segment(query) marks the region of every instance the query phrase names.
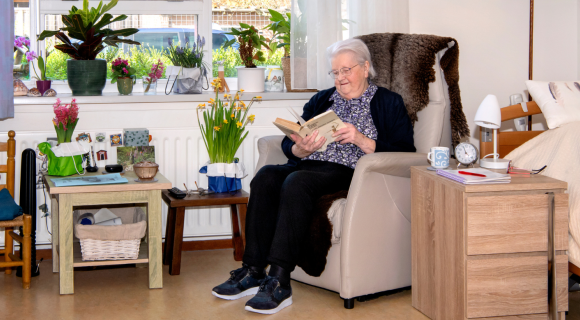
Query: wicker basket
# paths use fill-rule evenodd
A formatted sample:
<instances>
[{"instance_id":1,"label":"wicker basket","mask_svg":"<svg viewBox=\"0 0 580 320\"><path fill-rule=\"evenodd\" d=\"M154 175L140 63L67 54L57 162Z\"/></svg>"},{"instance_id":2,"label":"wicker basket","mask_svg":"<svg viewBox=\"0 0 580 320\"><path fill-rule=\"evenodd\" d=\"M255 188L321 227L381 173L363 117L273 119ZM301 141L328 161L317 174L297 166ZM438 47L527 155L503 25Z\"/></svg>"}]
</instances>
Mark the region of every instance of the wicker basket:
<instances>
[{"instance_id":1,"label":"wicker basket","mask_svg":"<svg viewBox=\"0 0 580 320\"><path fill-rule=\"evenodd\" d=\"M108 208L120 218L124 224L110 226L88 225L80 225L78 222L80 215L86 212L94 213L98 209L88 210L75 210L73 217L75 223L74 234L80 241L82 256L82 261L107 260L134 260L138 258L141 239L145 236L146 230L146 216L142 209L137 207L125 207L123 208Z\"/></svg>"}]
</instances>

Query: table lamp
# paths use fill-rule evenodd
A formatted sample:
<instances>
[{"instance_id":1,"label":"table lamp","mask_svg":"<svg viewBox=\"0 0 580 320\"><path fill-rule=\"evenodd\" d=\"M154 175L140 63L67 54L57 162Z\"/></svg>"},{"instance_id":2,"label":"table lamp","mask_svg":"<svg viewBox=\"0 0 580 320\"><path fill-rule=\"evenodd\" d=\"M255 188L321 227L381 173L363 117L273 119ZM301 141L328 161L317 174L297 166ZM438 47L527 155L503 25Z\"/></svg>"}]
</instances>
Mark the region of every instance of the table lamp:
<instances>
[{"instance_id":1,"label":"table lamp","mask_svg":"<svg viewBox=\"0 0 580 320\"><path fill-rule=\"evenodd\" d=\"M493 129L493 145L494 147L493 154L489 154L480 159L480 166L484 168L493 169L506 169L509 165L509 160L503 159L499 159L499 154L497 150L498 141L497 140L497 131L501 125L501 111L496 95L489 94L484 98L477 111L474 120L476 124L482 127ZM486 158L489 156L494 156L491 158Z\"/></svg>"}]
</instances>

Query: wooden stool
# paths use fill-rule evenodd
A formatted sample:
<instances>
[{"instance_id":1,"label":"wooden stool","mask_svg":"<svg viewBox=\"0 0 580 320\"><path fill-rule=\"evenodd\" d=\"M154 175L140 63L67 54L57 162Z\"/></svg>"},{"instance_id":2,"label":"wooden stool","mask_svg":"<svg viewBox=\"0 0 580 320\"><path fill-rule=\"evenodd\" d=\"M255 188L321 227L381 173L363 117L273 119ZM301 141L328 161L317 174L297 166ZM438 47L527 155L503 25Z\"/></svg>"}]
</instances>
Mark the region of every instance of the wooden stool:
<instances>
[{"instance_id":1,"label":"wooden stool","mask_svg":"<svg viewBox=\"0 0 580 320\"><path fill-rule=\"evenodd\" d=\"M207 195L189 195L183 199L174 199L167 190L162 190L162 199L168 206L168 210L165 240L163 258L163 264L169 265L169 275L180 275L180 269L183 237L184 219L185 207L214 206L230 205L232 222L232 241L234 249L234 260L241 261L243 257L245 244L245 219L249 194L243 190L239 190L235 193L218 193Z\"/></svg>"}]
</instances>

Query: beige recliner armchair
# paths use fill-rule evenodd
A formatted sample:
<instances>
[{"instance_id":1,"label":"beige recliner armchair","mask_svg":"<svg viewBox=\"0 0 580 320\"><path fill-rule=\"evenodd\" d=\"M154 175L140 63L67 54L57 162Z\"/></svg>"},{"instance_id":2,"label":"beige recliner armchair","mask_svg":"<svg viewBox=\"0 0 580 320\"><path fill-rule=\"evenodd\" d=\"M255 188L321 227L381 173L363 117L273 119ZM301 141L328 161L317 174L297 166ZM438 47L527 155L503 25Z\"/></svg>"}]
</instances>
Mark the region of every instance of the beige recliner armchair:
<instances>
[{"instance_id":1,"label":"beige recliner armchair","mask_svg":"<svg viewBox=\"0 0 580 320\"><path fill-rule=\"evenodd\" d=\"M432 146L451 146L450 103L447 86L439 62L445 49L436 54L436 81L429 84L429 105L418 113L418 120L414 126L414 137L417 153L376 153L363 156L357 164L342 217L341 230L333 230L340 235L339 243L334 243L328 252L326 268L320 277L310 277L299 266L291 275L293 279L339 293L344 300L345 309L354 307L354 299L362 296L411 286L411 195L410 166L428 165L426 154ZM281 150L283 135L262 137L258 142L259 159L255 173L266 164L284 164L288 160ZM334 226L340 225L333 220Z\"/></svg>"}]
</instances>

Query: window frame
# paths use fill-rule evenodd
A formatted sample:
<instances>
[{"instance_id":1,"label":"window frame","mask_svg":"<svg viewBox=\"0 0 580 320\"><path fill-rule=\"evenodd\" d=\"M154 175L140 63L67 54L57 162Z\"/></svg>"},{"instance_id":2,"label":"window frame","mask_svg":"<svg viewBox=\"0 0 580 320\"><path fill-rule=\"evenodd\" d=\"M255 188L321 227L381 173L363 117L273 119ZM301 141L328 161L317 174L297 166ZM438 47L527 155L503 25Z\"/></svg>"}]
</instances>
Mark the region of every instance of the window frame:
<instances>
[{"instance_id":1,"label":"window frame","mask_svg":"<svg viewBox=\"0 0 580 320\"><path fill-rule=\"evenodd\" d=\"M107 12L114 15L124 14L128 15L163 14L186 14L197 15L197 31L199 35L206 37L206 43L211 46L204 55L204 61L209 68L208 73L212 75L212 55L211 44L213 43L212 34L212 0L206 0L182 1L160 0L147 0L143 1L119 1L117 5ZM46 15L61 14L67 14L72 6L82 6L82 1L48 0L30 0L30 11L31 49L37 52L41 41L37 41L35 35L42 33ZM97 7L100 1L89 1L89 7ZM54 80L62 84L66 84L68 80ZM43 55L46 59L46 53L43 49ZM108 80L107 86L111 85ZM31 76L31 83L34 81Z\"/></svg>"}]
</instances>

